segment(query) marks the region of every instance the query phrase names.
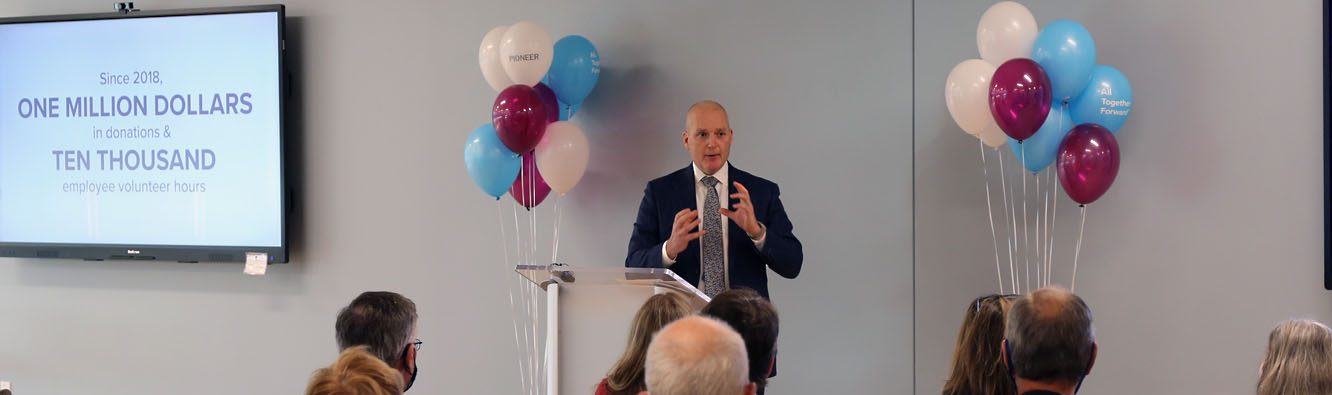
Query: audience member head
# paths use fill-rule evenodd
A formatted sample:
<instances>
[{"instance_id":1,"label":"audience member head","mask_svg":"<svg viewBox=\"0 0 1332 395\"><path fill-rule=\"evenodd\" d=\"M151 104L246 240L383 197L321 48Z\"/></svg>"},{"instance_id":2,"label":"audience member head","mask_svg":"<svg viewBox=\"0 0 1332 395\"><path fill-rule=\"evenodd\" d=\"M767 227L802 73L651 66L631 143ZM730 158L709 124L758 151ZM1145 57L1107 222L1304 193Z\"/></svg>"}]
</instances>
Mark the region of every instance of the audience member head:
<instances>
[{"instance_id":1,"label":"audience member head","mask_svg":"<svg viewBox=\"0 0 1332 395\"><path fill-rule=\"evenodd\" d=\"M715 319L701 316L690 316L676 321L663 328L653 339L648 349L645 367L647 390L644 394L661 395L754 395L757 386L749 382L747 370L748 362L743 340L729 325Z\"/></svg>"},{"instance_id":2,"label":"audience member head","mask_svg":"<svg viewBox=\"0 0 1332 395\"><path fill-rule=\"evenodd\" d=\"M702 309L701 314L716 318L727 323L740 334L744 341L749 362L749 380L760 388L764 388L774 362L775 350L779 329L779 321L777 312L771 303L756 292L748 289L733 289L718 294Z\"/></svg>"},{"instance_id":3,"label":"audience member head","mask_svg":"<svg viewBox=\"0 0 1332 395\"><path fill-rule=\"evenodd\" d=\"M607 389L614 393L623 393L636 394L645 388L644 367L647 350L654 334L666 325L691 313L691 308L685 298L674 292L668 292L651 296L636 313L630 326L628 342L624 353L607 374Z\"/></svg>"},{"instance_id":4,"label":"audience member head","mask_svg":"<svg viewBox=\"0 0 1332 395\"><path fill-rule=\"evenodd\" d=\"M400 373L375 356L369 353L367 346L357 346L346 349L332 365L315 372L306 389L306 395L397 395L402 393L403 379Z\"/></svg>"},{"instance_id":5,"label":"audience member head","mask_svg":"<svg viewBox=\"0 0 1332 395\"><path fill-rule=\"evenodd\" d=\"M1094 363L1096 353L1091 310L1081 298L1065 289L1056 286L1043 288L1022 296L1012 304L1007 317L1004 348L1007 359L1006 363L1019 393L1039 389L1066 394L1075 393L1085 376L1089 374Z\"/></svg>"},{"instance_id":6,"label":"audience member head","mask_svg":"<svg viewBox=\"0 0 1332 395\"><path fill-rule=\"evenodd\" d=\"M420 341L414 340L416 329L417 314L415 304L409 299L397 293L382 291L363 292L339 312L335 325L337 342L340 349L363 345L367 347L370 353L400 372L404 383L403 391L410 389L417 375L416 356Z\"/></svg>"},{"instance_id":7,"label":"audience member head","mask_svg":"<svg viewBox=\"0 0 1332 395\"><path fill-rule=\"evenodd\" d=\"M1326 325L1313 320L1288 320L1275 327L1270 333L1266 356L1260 368L1260 378L1257 389L1258 395L1299 394L1332 394L1332 333Z\"/></svg>"},{"instance_id":8,"label":"audience member head","mask_svg":"<svg viewBox=\"0 0 1332 395\"><path fill-rule=\"evenodd\" d=\"M1014 394L1014 389L1003 362L1002 348L1005 326L1005 318L1016 295L1003 295L993 294L977 298L969 303L956 343L952 361L951 373L944 386L942 393L948 395L969 395Z\"/></svg>"}]
</instances>

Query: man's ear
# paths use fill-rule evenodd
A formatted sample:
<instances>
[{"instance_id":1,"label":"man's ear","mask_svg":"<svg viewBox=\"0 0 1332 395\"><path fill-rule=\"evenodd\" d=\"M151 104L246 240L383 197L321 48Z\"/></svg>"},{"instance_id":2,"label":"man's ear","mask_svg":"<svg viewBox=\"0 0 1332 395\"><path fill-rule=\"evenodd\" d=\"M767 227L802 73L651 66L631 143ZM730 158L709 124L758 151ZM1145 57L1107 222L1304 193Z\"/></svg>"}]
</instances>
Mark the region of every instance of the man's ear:
<instances>
[{"instance_id":1,"label":"man's ear","mask_svg":"<svg viewBox=\"0 0 1332 395\"><path fill-rule=\"evenodd\" d=\"M690 131L686 130L682 132L682 142L686 149L688 149L689 145L688 147L689 132Z\"/></svg>"},{"instance_id":2,"label":"man's ear","mask_svg":"<svg viewBox=\"0 0 1332 395\"><path fill-rule=\"evenodd\" d=\"M769 366L765 374L766 377L772 377L772 375L775 365L775 357L771 359L770 358Z\"/></svg>"},{"instance_id":3,"label":"man's ear","mask_svg":"<svg viewBox=\"0 0 1332 395\"><path fill-rule=\"evenodd\" d=\"M414 346L409 345L403 355L403 360L397 361L389 366L406 373L410 373L415 367L417 354Z\"/></svg>"},{"instance_id":4,"label":"man's ear","mask_svg":"<svg viewBox=\"0 0 1332 395\"><path fill-rule=\"evenodd\" d=\"M744 390L744 394L747 395L756 395L757 391L757 383L753 382L749 382L745 387Z\"/></svg>"},{"instance_id":5,"label":"man's ear","mask_svg":"<svg viewBox=\"0 0 1332 395\"><path fill-rule=\"evenodd\" d=\"M1097 356L1098 350L1098 344L1094 341L1092 345L1091 355L1087 365L1085 375L1089 375L1095 362Z\"/></svg>"}]
</instances>

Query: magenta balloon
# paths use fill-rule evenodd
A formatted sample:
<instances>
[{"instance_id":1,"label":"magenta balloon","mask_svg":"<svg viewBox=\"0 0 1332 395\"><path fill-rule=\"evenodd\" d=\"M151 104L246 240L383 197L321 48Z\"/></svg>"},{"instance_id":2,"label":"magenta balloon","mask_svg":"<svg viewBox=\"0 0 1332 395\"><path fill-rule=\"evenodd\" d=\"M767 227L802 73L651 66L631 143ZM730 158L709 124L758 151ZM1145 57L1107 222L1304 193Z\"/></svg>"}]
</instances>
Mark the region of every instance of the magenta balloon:
<instances>
[{"instance_id":1,"label":"magenta balloon","mask_svg":"<svg viewBox=\"0 0 1332 395\"><path fill-rule=\"evenodd\" d=\"M538 83L533 87L540 98L546 110L547 118L547 122L551 123L559 121L560 110L557 99L556 93L544 83Z\"/></svg>"},{"instance_id":2,"label":"magenta balloon","mask_svg":"<svg viewBox=\"0 0 1332 395\"><path fill-rule=\"evenodd\" d=\"M1000 128L1009 136L1018 141L1024 140L1035 134L1047 117L1052 103L1052 93L1050 80L1041 66L1032 60L1023 58L1015 58L1005 62L997 68L991 82L989 103L991 112Z\"/></svg>"},{"instance_id":3,"label":"magenta balloon","mask_svg":"<svg viewBox=\"0 0 1332 395\"><path fill-rule=\"evenodd\" d=\"M552 190L541 175L536 165L534 153L529 151L528 153L522 155L522 167L519 176L514 182L509 191L511 196L520 204L529 209L538 205L549 195Z\"/></svg>"},{"instance_id":4,"label":"magenta balloon","mask_svg":"<svg viewBox=\"0 0 1332 395\"><path fill-rule=\"evenodd\" d=\"M1096 200L1106 192L1116 178L1120 160L1119 147L1113 134L1107 129L1099 124L1085 123L1076 126L1064 137L1059 146L1056 164L1059 179L1064 190L1071 199L1081 204L1087 204Z\"/></svg>"},{"instance_id":5,"label":"magenta balloon","mask_svg":"<svg viewBox=\"0 0 1332 395\"><path fill-rule=\"evenodd\" d=\"M530 152L540 140L548 123L548 113L538 93L531 87L519 84L508 87L500 92L494 103L492 115L493 125L500 140L513 152Z\"/></svg>"}]
</instances>

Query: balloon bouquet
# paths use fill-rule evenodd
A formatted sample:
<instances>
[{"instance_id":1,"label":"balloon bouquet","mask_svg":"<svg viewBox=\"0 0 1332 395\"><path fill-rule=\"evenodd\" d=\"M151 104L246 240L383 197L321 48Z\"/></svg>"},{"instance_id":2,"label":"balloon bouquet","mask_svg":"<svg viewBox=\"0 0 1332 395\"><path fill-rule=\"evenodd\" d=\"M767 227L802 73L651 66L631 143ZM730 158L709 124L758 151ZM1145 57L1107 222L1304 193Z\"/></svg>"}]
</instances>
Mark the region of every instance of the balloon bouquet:
<instances>
[{"instance_id":1,"label":"balloon bouquet","mask_svg":"<svg viewBox=\"0 0 1332 395\"><path fill-rule=\"evenodd\" d=\"M529 212L528 245L522 246L516 207L514 214L515 242L520 261L531 265L538 264L535 252L536 220L533 208L543 202L552 190L563 196L578 183L587 169L589 158L589 142L582 129L569 121L592 91L600 74L600 60L597 50L588 39L577 35L567 36L553 43L546 30L533 22L523 21L512 25L495 27L484 35L479 50L478 59L484 79L498 94L493 103L490 122L478 126L468 138L464 150L464 159L469 176L485 194L498 200L506 192ZM537 314L536 297L527 286L519 297L522 311L515 305L515 345L519 340L518 332L522 330L528 356L535 356L538 349L535 319L517 317L533 317ZM542 363L533 357L520 362L523 390L528 393L539 393L543 382L539 380ZM559 205L557 200L551 262L556 262L558 252ZM500 209L501 237L508 243ZM506 270L510 270L507 246L505 252ZM514 303L514 289L510 287L510 303Z\"/></svg>"},{"instance_id":2,"label":"balloon bouquet","mask_svg":"<svg viewBox=\"0 0 1332 395\"><path fill-rule=\"evenodd\" d=\"M1011 0L993 4L981 17L977 30L977 43L981 59L967 59L954 67L945 81L945 102L950 115L960 128L980 140L992 237L1001 294L1005 285L990 193L985 146L994 148L999 159L1003 209L1003 229L1008 236L1009 280L1010 292L1015 293L1050 284L1054 237L1049 230L1057 213L1057 199L1050 201L1052 171L1046 171L1045 202L1040 202L1042 171L1053 164L1063 191L1082 208L1082 223L1073 261L1073 288L1086 216L1086 205L1098 199L1107 191L1117 175L1120 154L1115 134L1122 127L1132 108L1132 89L1126 77L1114 67L1096 64L1096 46L1090 33L1078 21L1056 20L1038 31L1036 20L1027 8ZM996 149L1007 143L1019 163L1036 180L1035 238L1029 232L1027 173L1022 174L1022 206L1019 214L1016 182L1010 197L1003 166L1003 156ZM1019 275L1016 260L1025 260L1027 275ZM1020 215L1022 230L1017 230Z\"/></svg>"}]
</instances>

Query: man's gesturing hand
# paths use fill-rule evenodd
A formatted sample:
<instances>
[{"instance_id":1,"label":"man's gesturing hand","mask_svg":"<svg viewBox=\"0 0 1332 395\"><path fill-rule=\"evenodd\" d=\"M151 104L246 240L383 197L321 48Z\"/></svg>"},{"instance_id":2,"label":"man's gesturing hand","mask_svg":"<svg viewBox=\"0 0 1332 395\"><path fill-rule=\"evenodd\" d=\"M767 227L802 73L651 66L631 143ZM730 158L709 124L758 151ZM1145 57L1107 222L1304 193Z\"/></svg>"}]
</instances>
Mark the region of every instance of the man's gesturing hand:
<instances>
[{"instance_id":1,"label":"man's gesturing hand","mask_svg":"<svg viewBox=\"0 0 1332 395\"><path fill-rule=\"evenodd\" d=\"M683 209L675 215L671 234L669 238L665 243L665 251L667 255L671 260L675 260L679 253L683 251L690 241L697 239L703 235L705 231L691 231L698 228L701 221L697 211L692 209Z\"/></svg>"}]
</instances>

